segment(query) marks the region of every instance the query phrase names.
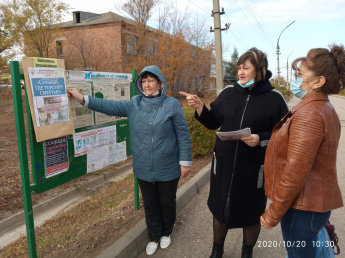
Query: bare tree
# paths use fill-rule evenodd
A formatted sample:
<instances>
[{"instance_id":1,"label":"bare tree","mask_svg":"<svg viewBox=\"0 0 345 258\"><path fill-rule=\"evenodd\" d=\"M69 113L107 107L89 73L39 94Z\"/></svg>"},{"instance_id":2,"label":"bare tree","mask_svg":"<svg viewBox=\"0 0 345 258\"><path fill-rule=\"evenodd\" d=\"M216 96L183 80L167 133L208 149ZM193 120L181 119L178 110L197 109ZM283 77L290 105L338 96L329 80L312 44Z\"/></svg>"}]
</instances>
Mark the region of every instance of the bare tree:
<instances>
[{"instance_id":1,"label":"bare tree","mask_svg":"<svg viewBox=\"0 0 345 258\"><path fill-rule=\"evenodd\" d=\"M106 47L103 42L101 38L95 38L92 33L87 26L83 26L85 27L76 29L71 33L65 35L68 40L69 44L67 48L69 52L68 56L65 57L66 62L74 62L73 66L78 68L78 66L84 70L106 70L110 58L107 54Z\"/></svg>"},{"instance_id":2,"label":"bare tree","mask_svg":"<svg viewBox=\"0 0 345 258\"><path fill-rule=\"evenodd\" d=\"M213 42L207 39L208 32L204 22L200 22L197 18L195 22L191 21L188 10L182 13L172 5L165 7L159 21L159 26L164 32L160 40L159 48L156 54L156 59L166 77L168 83L171 87L171 94L177 97L180 90L187 91L193 93L199 92L203 85L207 85L209 82L210 73L213 57Z\"/></svg>"},{"instance_id":3,"label":"bare tree","mask_svg":"<svg viewBox=\"0 0 345 258\"><path fill-rule=\"evenodd\" d=\"M146 25L151 16L154 9L159 3L160 0L123 0L116 6L118 10L123 11L129 15L134 21L132 24L126 24L126 32L125 39L128 47L127 52L129 54L127 60L127 67L136 67L140 69L152 62L153 53L155 48L156 43L152 34L149 27Z\"/></svg>"}]
</instances>

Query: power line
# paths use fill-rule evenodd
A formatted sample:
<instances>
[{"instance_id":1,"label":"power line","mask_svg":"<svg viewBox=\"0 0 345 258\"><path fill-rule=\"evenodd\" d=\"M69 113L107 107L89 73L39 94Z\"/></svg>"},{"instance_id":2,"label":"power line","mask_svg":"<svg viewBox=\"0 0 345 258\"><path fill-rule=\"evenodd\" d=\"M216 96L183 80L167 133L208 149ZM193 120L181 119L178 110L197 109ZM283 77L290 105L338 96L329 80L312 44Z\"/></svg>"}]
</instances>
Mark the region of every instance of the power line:
<instances>
[{"instance_id":1,"label":"power line","mask_svg":"<svg viewBox=\"0 0 345 258\"><path fill-rule=\"evenodd\" d=\"M243 45L247 48L248 48L247 43L246 45L246 40L242 35L237 29L235 24L232 23L232 24L229 31L231 32L229 33L236 33L233 36ZM229 20L230 21L231 21L230 17L225 13L225 15ZM238 33L238 38L237 36Z\"/></svg>"},{"instance_id":2,"label":"power line","mask_svg":"<svg viewBox=\"0 0 345 258\"><path fill-rule=\"evenodd\" d=\"M210 15L210 12L200 7L199 2L198 5L194 3L190 0L186 0L188 1L197 7L201 10L209 15Z\"/></svg>"},{"instance_id":3,"label":"power line","mask_svg":"<svg viewBox=\"0 0 345 258\"><path fill-rule=\"evenodd\" d=\"M259 36L264 43L268 45L268 43L263 39L261 35L257 30L256 28L252 23L250 19L248 19L249 22L252 27ZM237 0L235 0L235 1L237 5L240 9L244 16L246 16L245 12L243 10L240 5L239 5ZM268 47L270 47L269 45Z\"/></svg>"},{"instance_id":4,"label":"power line","mask_svg":"<svg viewBox=\"0 0 345 258\"><path fill-rule=\"evenodd\" d=\"M265 21L264 23L264 20L261 15L261 13L257 10L256 6L253 2L253 0L248 0L251 2L251 6L252 5L254 10L256 14L262 22L264 28L267 33L268 31ZM270 41L273 42L271 37L269 37ZM275 46L274 43L273 45Z\"/></svg>"},{"instance_id":5,"label":"power line","mask_svg":"<svg viewBox=\"0 0 345 258\"><path fill-rule=\"evenodd\" d=\"M248 0L244 0L245 4L249 7L249 10L252 16L255 20L259 28L263 33L264 35L272 46L274 47L274 45L271 40L267 35L265 31L262 27L255 12L254 7Z\"/></svg>"}]
</instances>

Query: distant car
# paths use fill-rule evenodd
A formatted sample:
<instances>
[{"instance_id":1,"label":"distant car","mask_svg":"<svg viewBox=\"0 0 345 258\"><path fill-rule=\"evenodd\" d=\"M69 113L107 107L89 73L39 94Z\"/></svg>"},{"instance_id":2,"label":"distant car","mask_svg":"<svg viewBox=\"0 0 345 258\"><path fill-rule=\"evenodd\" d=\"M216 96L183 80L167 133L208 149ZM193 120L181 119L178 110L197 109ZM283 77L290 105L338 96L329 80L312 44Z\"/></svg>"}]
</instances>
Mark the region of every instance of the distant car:
<instances>
[{"instance_id":1,"label":"distant car","mask_svg":"<svg viewBox=\"0 0 345 258\"><path fill-rule=\"evenodd\" d=\"M21 89L25 89L25 87L23 83L21 83Z\"/></svg>"}]
</instances>

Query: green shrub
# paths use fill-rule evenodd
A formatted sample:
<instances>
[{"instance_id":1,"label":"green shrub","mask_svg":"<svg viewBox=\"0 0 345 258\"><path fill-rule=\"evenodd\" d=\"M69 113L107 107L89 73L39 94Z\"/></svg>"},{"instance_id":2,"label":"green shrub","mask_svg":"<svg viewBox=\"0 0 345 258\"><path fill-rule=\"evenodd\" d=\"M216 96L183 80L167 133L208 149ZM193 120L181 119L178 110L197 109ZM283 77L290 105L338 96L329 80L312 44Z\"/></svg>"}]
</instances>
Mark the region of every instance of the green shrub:
<instances>
[{"instance_id":1,"label":"green shrub","mask_svg":"<svg viewBox=\"0 0 345 258\"><path fill-rule=\"evenodd\" d=\"M345 96L345 89L341 91L340 90L339 95Z\"/></svg>"},{"instance_id":2,"label":"green shrub","mask_svg":"<svg viewBox=\"0 0 345 258\"><path fill-rule=\"evenodd\" d=\"M193 157L199 157L206 156L213 152L214 144L215 146L216 134L216 130L210 130L208 129L200 123L194 118L194 109L192 108L183 108L186 118L190 133L191 140L192 152Z\"/></svg>"},{"instance_id":3,"label":"green shrub","mask_svg":"<svg viewBox=\"0 0 345 258\"><path fill-rule=\"evenodd\" d=\"M283 95L285 99L288 99L291 95L292 97L292 92L285 87L279 86L274 86L275 88L276 89L280 91Z\"/></svg>"}]
</instances>

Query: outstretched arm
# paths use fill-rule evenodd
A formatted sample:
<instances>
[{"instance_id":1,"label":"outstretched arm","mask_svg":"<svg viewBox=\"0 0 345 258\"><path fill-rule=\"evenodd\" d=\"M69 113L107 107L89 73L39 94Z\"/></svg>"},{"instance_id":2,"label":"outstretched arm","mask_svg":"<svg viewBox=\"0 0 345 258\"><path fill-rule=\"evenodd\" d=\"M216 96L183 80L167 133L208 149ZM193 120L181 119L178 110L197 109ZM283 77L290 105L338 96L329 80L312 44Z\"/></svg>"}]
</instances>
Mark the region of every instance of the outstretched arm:
<instances>
[{"instance_id":1,"label":"outstretched arm","mask_svg":"<svg viewBox=\"0 0 345 258\"><path fill-rule=\"evenodd\" d=\"M189 106L195 109L199 116L201 115L203 108L204 105L200 99L200 98L195 95L190 94L182 91L179 92L179 93L184 96L185 96L187 101L188 101Z\"/></svg>"}]
</instances>

